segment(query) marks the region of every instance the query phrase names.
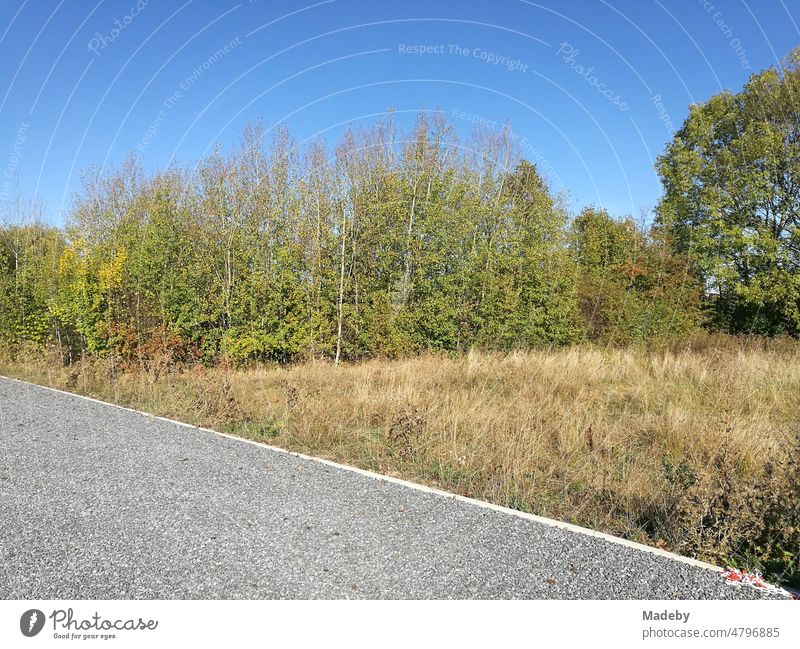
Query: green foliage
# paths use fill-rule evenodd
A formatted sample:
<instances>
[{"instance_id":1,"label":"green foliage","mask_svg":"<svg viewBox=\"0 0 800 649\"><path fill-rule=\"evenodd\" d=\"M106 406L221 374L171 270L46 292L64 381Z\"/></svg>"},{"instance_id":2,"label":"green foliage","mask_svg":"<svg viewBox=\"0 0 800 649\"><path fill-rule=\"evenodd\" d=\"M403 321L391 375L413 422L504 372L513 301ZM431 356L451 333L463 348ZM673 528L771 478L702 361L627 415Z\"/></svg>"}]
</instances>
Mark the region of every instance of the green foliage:
<instances>
[{"instance_id":1,"label":"green foliage","mask_svg":"<svg viewBox=\"0 0 800 649\"><path fill-rule=\"evenodd\" d=\"M690 115L657 162L665 192L658 208L658 218L672 236L677 249L691 259L693 271L707 287L707 299L714 310L716 326L729 331L797 335L800 331L800 229L800 113L797 106L800 93L800 48L787 59L782 70L769 69L753 75L740 93L723 92L703 104L691 106Z\"/></svg>"},{"instance_id":2,"label":"green foliage","mask_svg":"<svg viewBox=\"0 0 800 649\"><path fill-rule=\"evenodd\" d=\"M56 229L34 222L26 225L18 225L0 228L0 340L9 343L27 341L42 345L58 334L51 311L55 296L55 285L52 280L57 266L57 260L64 243L62 234Z\"/></svg>"},{"instance_id":3,"label":"green foliage","mask_svg":"<svg viewBox=\"0 0 800 649\"><path fill-rule=\"evenodd\" d=\"M696 107L659 162L665 190L656 225L649 229L589 207L572 220L559 199L553 196L534 165L520 156L509 128L475 134L461 143L443 119L421 116L409 133L398 134L391 113L368 130L348 131L332 151L319 141L300 149L285 129L275 129L267 146L261 125L248 126L240 143L228 156L216 152L190 169L171 169L146 178L132 157L106 176L90 169L64 229L29 224L0 226L0 343L56 344L66 363L84 351L153 366L158 355L172 362L289 362L312 358L351 359L404 356L431 350L456 353L475 347L504 350L569 344L584 339L618 343L673 339L691 335L712 311L714 325L735 331L797 334L800 329L800 297L797 192L800 185L798 121L792 98L800 81L796 54L782 75L771 70L754 76L740 95L722 94Z\"/></svg>"},{"instance_id":4,"label":"green foliage","mask_svg":"<svg viewBox=\"0 0 800 649\"><path fill-rule=\"evenodd\" d=\"M421 118L408 137L397 137L391 114L369 131L348 132L332 154L319 142L300 152L286 131L278 130L265 148L261 126L248 127L240 146L227 157L216 153L189 171L173 169L146 179L131 158L107 177L90 170L63 233L52 229L59 243L38 250L32 243L23 244L24 268L4 260L2 279L10 300L3 312L4 339L54 340L53 327L65 333L70 353L112 354L148 364L156 352L213 363L223 356L237 363L292 360L322 356L353 359L375 356L400 356L429 350L457 351L476 346L499 348L568 343L578 337L575 267L566 244L564 210L556 204L535 169L512 150L510 131L486 134L462 147L444 121ZM3 234L12 240L18 232L8 228Z\"/></svg>"},{"instance_id":5,"label":"green foliage","mask_svg":"<svg viewBox=\"0 0 800 649\"><path fill-rule=\"evenodd\" d=\"M580 308L588 339L615 343L626 343L650 340L665 340L684 337L696 331L704 320L701 304L702 288L695 276L688 272L688 260L673 249L660 228L646 232L630 219L622 221L613 220L604 210L587 208L572 222L572 246L580 271L578 286Z\"/></svg>"}]
</instances>

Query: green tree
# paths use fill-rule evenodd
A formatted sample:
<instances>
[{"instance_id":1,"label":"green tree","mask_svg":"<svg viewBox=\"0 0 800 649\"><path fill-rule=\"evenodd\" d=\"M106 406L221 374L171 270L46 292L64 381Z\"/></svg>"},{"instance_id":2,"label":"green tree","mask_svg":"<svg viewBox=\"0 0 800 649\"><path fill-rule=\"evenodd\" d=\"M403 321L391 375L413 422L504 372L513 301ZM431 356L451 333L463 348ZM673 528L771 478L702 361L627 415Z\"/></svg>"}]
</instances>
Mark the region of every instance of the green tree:
<instances>
[{"instance_id":1,"label":"green tree","mask_svg":"<svg viewBox=\"0 0 800 649\"><path fill-rule=\"evenodd\" d=\"M54 280L57 276L58 260L64 245L63 235L58 229L34 222L25 224L0 227L0 339L8 343L27 341L41 346L55 338L59 338L62 332L51 308L55 297L57 284Z\"/></svg>"},{"instance_id":2,"label":"green tree","mask_svg":"<svg viewBox=\"0 0 800 649\"><path fill-rule=\"evenodd\" d=\"M690 114L656 165L664 186L664 196L658 206L658 221L665 227L678 251L690 257L694 271L706 287L706 297L714 308L716 326L731 332L799 335L800 327L800 164L800 48L790 55L781 70L769 69L753 75L740 93L723 92L690 109Z\"/></svg>"},{"instance_id":3,"label":"green tree","mask_svg":"<svg viewBox=\"0 0 800 649\"><path fill-rule=\"evenodd\" d=\"M480 338L485 345L503 348L571 343L581 337L578 324L576 270L569 253L565 228L566 213L551 196L545 183L532 163L522 159L511 173L503 174L488 240L491 246L483 277L485 291L480 310L488 320Z\"/></svg>"},{"instance_id":4,"label":"green tree","mask_svg":"<svg viewBox=\"0 0 800 649\"><path fill-rule=\"evenodd\" d=\"M615 220L604 209L586 208L572 222L572 241L573 253L579 268L579 299L581 316L586 335L591 340L618 343L674 338L687 335L698 329L703 321L701 302L702 290L698 280L688 270L688 258L675 252L666 237L667 233L657 226L647 231L631 219Z\"/></svg>"}]
</instances>

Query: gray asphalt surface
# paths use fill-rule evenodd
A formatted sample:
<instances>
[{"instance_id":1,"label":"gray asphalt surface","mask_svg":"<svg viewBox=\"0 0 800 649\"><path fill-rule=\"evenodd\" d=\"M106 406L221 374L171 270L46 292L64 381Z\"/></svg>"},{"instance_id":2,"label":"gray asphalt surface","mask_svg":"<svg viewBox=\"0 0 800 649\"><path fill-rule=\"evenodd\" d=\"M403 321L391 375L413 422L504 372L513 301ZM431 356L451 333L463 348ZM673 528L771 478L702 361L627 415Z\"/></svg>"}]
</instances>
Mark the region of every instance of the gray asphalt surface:
<instances>
[{"instance_id":1,"label":"gray asphalt surface","mask_svg":"<svg viewBox=\"0 0 800 649\"><path fill-rule=\"evenodd\" d=\"M761 594L751 589L739 590L723 584L718 573L629 547L550 526L446 496L430 493L106 405L0 378L0 597L5 599L264 598L753 598Z\"/></svg>"}]
</instances>

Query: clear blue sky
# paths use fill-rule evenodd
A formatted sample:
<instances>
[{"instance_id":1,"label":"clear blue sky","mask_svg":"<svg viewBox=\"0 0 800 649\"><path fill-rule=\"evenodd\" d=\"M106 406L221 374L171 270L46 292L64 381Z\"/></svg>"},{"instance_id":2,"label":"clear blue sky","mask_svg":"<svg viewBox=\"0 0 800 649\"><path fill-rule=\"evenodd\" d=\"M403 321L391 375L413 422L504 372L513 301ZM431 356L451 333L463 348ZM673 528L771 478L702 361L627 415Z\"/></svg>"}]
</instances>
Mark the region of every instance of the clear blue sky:
<instances>
[{"instance_id":1,"label":"clear blue sky","mask_svg":"<svg viewBox=\"0 0 800 649\"><path fill-rule=\"evenodd\" d=\"M0 11L0 174L7 200L9 176L17 175L24 191L42 196L50 221L60 224L85 167L117 165L129 152L137 152L147 169L193 161L209 153L217 143L227 150L248 121L261 117L267 126L285 120L300 141L320 133L333 142L345 124L366 122L393 106L401 122L410 123L419 110L444 110L463 134L469 134L471 115L499 124L508 119L529 157L543 169L555 188L568 188L574 210L591 203L623 216L653 206L661 190L652 162L670 136L668 120L678 128L691 102L703 101L724 88L738 90L753 72L777 64L800 40L800 0L459 0L328 0L3 0Z\"/></svg>"}]
</instances>

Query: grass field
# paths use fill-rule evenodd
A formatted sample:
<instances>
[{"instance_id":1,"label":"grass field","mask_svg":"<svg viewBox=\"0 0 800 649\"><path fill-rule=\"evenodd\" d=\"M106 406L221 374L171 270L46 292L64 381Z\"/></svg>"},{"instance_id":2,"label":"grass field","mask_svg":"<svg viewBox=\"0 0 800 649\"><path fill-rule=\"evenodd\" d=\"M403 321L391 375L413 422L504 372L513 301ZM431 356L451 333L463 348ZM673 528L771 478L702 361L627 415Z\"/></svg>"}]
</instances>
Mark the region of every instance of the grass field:
<instances>
[{"instance_id":1,"label":"grass field","mask_svg":"<svg viewBox=\"0 0 800 649\"><path fill-rule=\"evenodd\" d=\"M429 484L496 503L598 529L717 563L762 569L773 581L800 584L800 344L790 341L710 337L672 348L657 350L580 347L507 354L472 353L458 358L434 356L336 366L326 362L244 369L194 367L181 369L151 362L145 370L104 358L65 367L43 353L25 353L0 361L3 374L72 391L294 450Z\"/></svg>"}]
</instances>

